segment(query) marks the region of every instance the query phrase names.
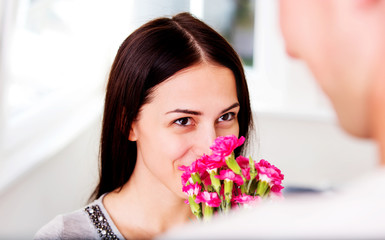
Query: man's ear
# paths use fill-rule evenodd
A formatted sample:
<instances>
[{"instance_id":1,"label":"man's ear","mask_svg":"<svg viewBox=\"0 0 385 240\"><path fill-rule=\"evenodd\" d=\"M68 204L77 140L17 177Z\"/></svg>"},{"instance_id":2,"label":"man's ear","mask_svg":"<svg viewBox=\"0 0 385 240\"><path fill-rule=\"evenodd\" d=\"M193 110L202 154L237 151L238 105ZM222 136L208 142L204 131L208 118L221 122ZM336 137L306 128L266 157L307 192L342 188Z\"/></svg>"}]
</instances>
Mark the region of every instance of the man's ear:
<instances>
[{"instance_id":1,"label":"man's ear","mask_svg":"<svg viewBox=\"0 0 385 240\"><path fill-rule=\"evenodd\" d=\"M131 127L129 133L129 135L128 140L131 141L137 141L137 135L135 129L136 131L136 122L134 122L136 121L132 122Z\"/></svg>"}]
</instances>

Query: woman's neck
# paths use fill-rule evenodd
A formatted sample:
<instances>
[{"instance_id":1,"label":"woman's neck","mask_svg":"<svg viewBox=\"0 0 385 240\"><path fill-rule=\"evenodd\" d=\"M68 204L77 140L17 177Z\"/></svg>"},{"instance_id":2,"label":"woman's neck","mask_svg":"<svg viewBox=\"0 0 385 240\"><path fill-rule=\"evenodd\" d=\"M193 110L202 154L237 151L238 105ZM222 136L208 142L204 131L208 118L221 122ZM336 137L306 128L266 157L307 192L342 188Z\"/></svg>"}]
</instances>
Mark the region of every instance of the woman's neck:
<instances>
[{"instance_id":1,"label":"woman's neck","mask_svg":"<svg viewBox=\"0 0 385 240\"><path fill-rule=\"evenodd\" d=\"M123 187L120 191L115 191L107 195L104 200L104 204L115 224L118 228L125 238L151 238L189 220L193 216L188 206L184 203L184 199L179 197L151 175L147 169L137 165L131 178Z\"/></svg>"}]
</instances>

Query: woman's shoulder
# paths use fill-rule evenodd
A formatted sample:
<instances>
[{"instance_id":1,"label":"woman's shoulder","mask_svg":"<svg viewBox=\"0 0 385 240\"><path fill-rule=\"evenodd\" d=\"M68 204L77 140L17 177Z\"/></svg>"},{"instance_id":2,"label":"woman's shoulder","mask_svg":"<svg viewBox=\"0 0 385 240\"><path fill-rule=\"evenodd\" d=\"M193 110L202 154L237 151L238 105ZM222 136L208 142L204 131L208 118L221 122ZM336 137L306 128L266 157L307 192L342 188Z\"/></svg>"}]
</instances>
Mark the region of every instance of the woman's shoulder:
<instances>
[{"instance_id":1,"label":"woman's shoulder","mask_svg":"<svg viewBox=\"0 0 385 240\"><path fill-rule=\"evenodd\" d=\"M98 238L98 236L94 226L91 223L84 209L80 209L73 212L66 214L60 214L54 218L40 229L35 235L34 239L71 239L88 238L93 239Z\"/></svg>"},{"instance_id":2,"label":"woman's shoulder","mask_svg":"<svg viewBox=\"0 0 385 240\"><path fill-rule=\"evenodd\" d=\"M62 238L63 220L63 215L58 215L53 219L41 228L40 227L39 231L35 234L34 239L60 239Z\"/></svg>"},{"instance_id":3,"label":"woman's shoulder","mask_svg":"<svg viewBox=\"0 0 385 240\"><path fill-rule=\"evenodd\" d=\"M35 235L34 239L98 239L102 238L111 239L116 239L123 238L115 226L104 207L102 202L101 197L90 204L76 211L66 214L62 214L57 216L41 228Z\"/></svg>"}]
</instances>

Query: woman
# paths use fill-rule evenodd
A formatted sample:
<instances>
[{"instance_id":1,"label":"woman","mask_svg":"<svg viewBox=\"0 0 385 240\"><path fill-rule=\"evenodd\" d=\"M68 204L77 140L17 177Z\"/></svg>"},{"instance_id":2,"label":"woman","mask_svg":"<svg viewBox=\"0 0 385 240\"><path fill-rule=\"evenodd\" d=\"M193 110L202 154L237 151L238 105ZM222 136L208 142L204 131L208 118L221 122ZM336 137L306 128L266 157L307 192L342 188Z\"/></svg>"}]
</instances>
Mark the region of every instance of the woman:
<instances>
[{"instance_id":1,"label":"woman","mask_svg":"<svg viewBox=\"0 0 385 240\"><path fill-rule=\"evenodd\" d=\"M241 62L233 49L222 37L207 25L187 13L182 13L170 18L158 18L144 25L131 34L120 47L111 69L106 95L101 143L101 169L99 183L93 195L96 200L85 208L66 215L60 215L53 220L39 231L35 238L115 238L151 238L177 225L193 219L188 206L184 202L186 197L182 191L179 166L189 164L204 153L208 153L211 145L216 137L231 134L248 137L252 121L248 91ZM235 154L240 154L241 149Z\"/></svg>"}]
</instances>

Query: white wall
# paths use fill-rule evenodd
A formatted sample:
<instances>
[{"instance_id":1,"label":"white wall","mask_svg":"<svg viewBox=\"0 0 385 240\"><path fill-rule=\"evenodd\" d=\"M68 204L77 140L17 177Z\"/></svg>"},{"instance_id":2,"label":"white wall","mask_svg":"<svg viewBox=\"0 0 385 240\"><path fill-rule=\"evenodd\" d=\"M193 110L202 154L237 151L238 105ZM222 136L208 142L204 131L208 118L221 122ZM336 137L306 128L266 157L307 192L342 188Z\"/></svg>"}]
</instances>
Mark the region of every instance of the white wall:
<instances>
[{"instance_id":1,"label":"white wall","mask_svg":"<svg viewBox=\"0 0 385 240\"><path fill-rule=\"evenodd\" d=\"M7 188L0 196L0 239L31 239L37 230L59 213L63 213L75 210L85 205L95 184L97 176L97 161L99 138L99 120L94 122L74 140L70 144L53 156L52 156Z\"/></svg>"},{"instance_id":2,"label":"white wall","mask_svg":"<svg viewBox=\"0 0 385 240\"><path fill-rule=\"evenodd\" d=\"M257 129L257 134L259 138L259 151L253 155L264 158L281 169L285 176L284 184L308 187L322 188L336 187L373 169L377 163L377 156L376 147L373 142L367 140L357 139L347 135L339 126L338 124L331 121L301 118L294 116L279 114L260 113L256 115Z\"/></svg>"}]
</instances>

